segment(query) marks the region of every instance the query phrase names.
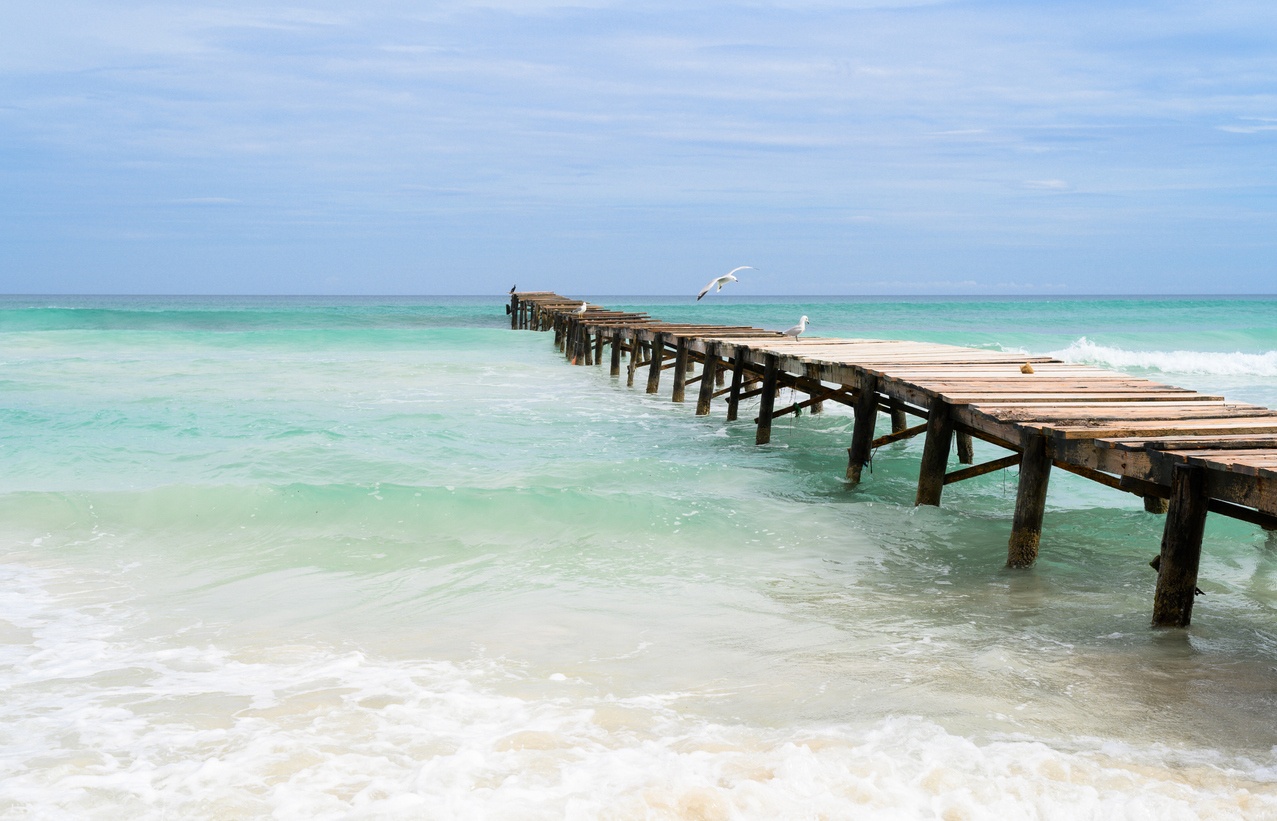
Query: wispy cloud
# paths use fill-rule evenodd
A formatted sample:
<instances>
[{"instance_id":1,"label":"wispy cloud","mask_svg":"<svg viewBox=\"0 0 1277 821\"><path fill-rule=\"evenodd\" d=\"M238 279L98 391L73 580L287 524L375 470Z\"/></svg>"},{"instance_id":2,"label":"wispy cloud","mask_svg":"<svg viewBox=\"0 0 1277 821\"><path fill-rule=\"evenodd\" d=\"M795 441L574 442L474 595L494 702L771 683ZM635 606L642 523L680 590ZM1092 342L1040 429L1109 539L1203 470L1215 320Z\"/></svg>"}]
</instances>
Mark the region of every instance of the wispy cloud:
<instances>
[{"instance_id":1,"label":"wispy cloud","mask_svg":"<svg viewBox=\"0 0 1277 821\"><path fill-rule=\"evenodd\" d=\"M835 282L849 252L859 268L923 283L1009 282L1037 265L1036 253L1077 266L1080 291L1106 279L1093 261L1099 245L1112 265L1162 282L1159 265L1220 249L1255 248L1247 270L1270 270L1277 230L1269 140L1238 138L1277 130L1268 85L1277 55L1277 8L1246 2L1175 6L787 0L695 4L573 0L341 4L308 0L275 9L236 0L107 7L84 0L52 0L5 10L0 39L0 176L13 216L0 231L0 270L13 278L47 254L125 230L215 251L270 239L281 247L329 249L316 264L337 266L349 259L399 270L430 258L429 268L484 271L534 251L558 286L575 261L623 257L638 272L744 245L817 282Z\"/></svg>"},{"instance_id":2,"label":"wispy cloud","mask_svg":"<svg viewBox=\"0 0 1277 821\"><path fill-rule=\"evenodd\" d=\"M1026 180L1023 184L1025 188L1036 190L1061 191L1070 189L1069 184L1063 180L1055 179L1047 179L1043 180Z\"/></svg>"}]
</instances>

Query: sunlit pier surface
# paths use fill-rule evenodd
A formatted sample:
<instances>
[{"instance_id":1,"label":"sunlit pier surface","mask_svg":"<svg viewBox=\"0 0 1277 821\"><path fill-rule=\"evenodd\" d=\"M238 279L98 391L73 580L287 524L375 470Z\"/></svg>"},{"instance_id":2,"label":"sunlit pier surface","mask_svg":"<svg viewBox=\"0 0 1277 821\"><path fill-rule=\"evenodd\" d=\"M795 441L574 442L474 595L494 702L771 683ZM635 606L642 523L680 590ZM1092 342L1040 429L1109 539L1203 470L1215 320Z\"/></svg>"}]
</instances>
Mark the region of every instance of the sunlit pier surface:
<instances>
[{"instance_id":1,"label":"sunlit pier surface","mask_svg":"<svg viewBox=\"0 0 1277 821\"><path fill-rule=\"evenodd\" d=\"M549 292L513 292L508 310L512 329L553 331L555 344L572 364L602 366L607 357L611 374L633 386L639 378L651 395L660 392L663 371L670 371L672 401L684 403L689 387L696 390L696 415L709 415L714 399L725 401L727 421L737 421L742 401L758 398L756 443L769 443L774 418L800 412L820 413L824 402L838 402L855 410L845 478L851 486L858 484L875 447L924 435L915 505L940 505L944 486L1018 464L1019 480L1008 548L1008 567L1029 568L1037 558L1050 475L1054 467L1142 498L1146 511L1166 516L1157 570L1152 622L1157 627L1185 627L1191 622L1206 515L1210 512L1277 530L1277 411L1125 374L1055 359L930 343L847 338L789 337L760 328L670 323L639 313L612 310ZM973 437L1008 451L1005 456L973 465ZM775 396L786 387L808 398L777 408ZM890 414L890 430L878 431L879 413ZM950 471L950 453L956 446L959 467Z\"/></svg>"}]
</instances>

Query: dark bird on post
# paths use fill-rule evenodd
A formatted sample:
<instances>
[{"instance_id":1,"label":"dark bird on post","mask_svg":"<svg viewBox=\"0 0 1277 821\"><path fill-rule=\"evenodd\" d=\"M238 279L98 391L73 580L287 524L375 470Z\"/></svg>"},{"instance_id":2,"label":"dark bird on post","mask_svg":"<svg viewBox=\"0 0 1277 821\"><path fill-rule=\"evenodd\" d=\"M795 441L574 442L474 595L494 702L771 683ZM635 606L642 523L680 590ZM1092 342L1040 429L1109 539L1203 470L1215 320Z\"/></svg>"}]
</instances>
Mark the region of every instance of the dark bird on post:
<instances>
[{"instance_id":1,"label":"dark bird on post","mask_svg":"<svg viewBox=\"0 0 1277 821\"><path fill-rule=\"evenodd\" d=\"M512 286L509 292L510 294L514 294L516 290L517 286L517 283L516 285L512 285Z\"/></svg>"}]
</instances>

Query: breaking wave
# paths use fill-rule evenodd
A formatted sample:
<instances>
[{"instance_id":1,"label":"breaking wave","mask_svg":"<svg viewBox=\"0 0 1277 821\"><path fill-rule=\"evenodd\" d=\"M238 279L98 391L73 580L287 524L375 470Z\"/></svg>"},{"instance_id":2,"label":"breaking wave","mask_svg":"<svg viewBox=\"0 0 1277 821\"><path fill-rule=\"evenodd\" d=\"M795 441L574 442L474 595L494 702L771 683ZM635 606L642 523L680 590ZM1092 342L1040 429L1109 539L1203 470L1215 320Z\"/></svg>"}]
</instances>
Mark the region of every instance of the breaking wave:
<instances>
[{"instance_id":1,"label":"breaking wave","mask_svg":"<svg viewBox=\"0 0 1277 821\"><path fill-rule=\"evenodd\" d=\"M1053 351L1048 354L1067 362L1089 364L1121 369L1140 368L1171 373L1193 373L1238 376L1277 376L1277 350L1257 353L1196 351L1188 350L1156 351L1138 351L1097 344L1082 336L1064 349Z\"/></svg>"}]
</instances>

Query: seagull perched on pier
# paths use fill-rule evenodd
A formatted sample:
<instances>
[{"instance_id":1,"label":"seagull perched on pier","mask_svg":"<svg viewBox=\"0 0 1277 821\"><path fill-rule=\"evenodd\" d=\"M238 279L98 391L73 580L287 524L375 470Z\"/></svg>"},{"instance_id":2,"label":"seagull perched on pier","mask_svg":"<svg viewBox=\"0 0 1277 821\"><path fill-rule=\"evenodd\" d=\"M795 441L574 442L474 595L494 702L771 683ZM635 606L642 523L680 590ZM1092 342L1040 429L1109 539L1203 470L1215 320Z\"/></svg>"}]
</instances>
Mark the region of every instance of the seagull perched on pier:
<instances>
[{"instance_id":1,"label":"seagull perched on pier","mask_svg":"<svg viewBox=\"0 0 1277 821\"><path fill-rule=\"evenodd\" d=\"M580 306L580 307L575 310L575 313L581 315L585 314L588 309L588 302L583 301Z\"/></svg>"},{"instance_id":2,"label":"seagull perched on pier","mask_svg":"<svg viewBox=\"0 0 1277 821\"><path fill-rule=\"evenodd\" d=\"M510 294L514 294L516 290L517 286L517 283L516 285L512 285L512 286L509 292Z\"/></svg>"},{"instance_id":3,"label":"seagull perched on pier","mask_svg":"<svg viewBox=\"0 0 1277 821\"><path fill-rule=\"evenodd\" d=\"M746 269L758 270L750 266L741 266L736 268L724 275L716 278L708 283L698 294L696 298L698 302L702 298L712 289L716 288L715 293L720 292L724 286L729 282L736 282L739 280L733 275L738 271Z\"/></svg>"},{"instance_id":4,"label":"seagull perched on pier","mask_svg":"<svg viewBox=\"0 0 1277 821\"><path fill-rule=\"evenodd\" d=\"M798 324L783 331L783 335L787 336L791 336L797 340L800 335L806 330L809 321L807 316L803 314Z\"/></svg>"}]
</instances>

